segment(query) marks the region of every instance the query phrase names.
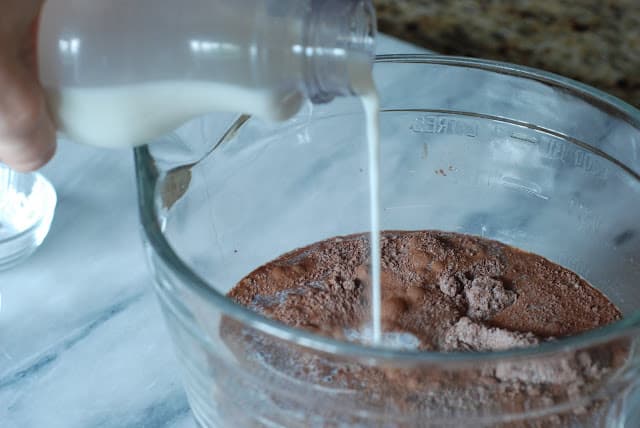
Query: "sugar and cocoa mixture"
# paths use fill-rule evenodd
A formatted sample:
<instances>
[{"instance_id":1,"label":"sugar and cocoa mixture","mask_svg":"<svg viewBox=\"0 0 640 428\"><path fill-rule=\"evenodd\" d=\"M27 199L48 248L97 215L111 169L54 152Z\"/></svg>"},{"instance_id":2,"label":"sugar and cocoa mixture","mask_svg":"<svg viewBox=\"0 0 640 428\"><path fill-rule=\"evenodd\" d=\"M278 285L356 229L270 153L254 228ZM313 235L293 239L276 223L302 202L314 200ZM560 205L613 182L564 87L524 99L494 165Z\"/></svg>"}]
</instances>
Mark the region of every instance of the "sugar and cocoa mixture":
<instances>
[{"instance_id":1,"label":"sugar and cocoa mixture","mask_svg":"<svg viewBox=\"0 0 640 428\"><path fill-rule=\"evenodd\" d=\"M576 334L607 324L620 318L620 312L605 296L574 273L543 258L497 242L466 235L429 231L415 232L385 232L382 239L382 314L384 332L407 332L419 338L419 349L438 351L473 350L495 350L534 345L549 338ZM343 339L345 330L362 328L369 320L369 291L368 238L360 235L330 239L286 254L256 270L241 281L228 295L237 302L287 324Z\"/></svg>"},{"instance_id":2,"label":"sugar and cocoa mixture","mask_svg":"<svg viewBox=\"0 0 640 428\"><path fill-rule=\"evenodd\" d=\"M532 346L599 327L621 318L621 312L605 296L574 273L543 258L494 241L467 235L434 231L399 232L391 231L382 234L382 311L384 335L387 345L431 351L493 351ZM585 396L598 387L626 358L626 344L563 353L535 361L496 361L465 368L445 369L370 366L342 361L337 357L315 354L253 332L227 319L220 328L229 347L251 367L267 367L297 379L328 387L361 392L360 403L412 412L452 414L483 412L515 413L552 406ZM228 295L237 302L288 325L344 340L367 340L366 327L370 321L368 235L353 235L329 239L288 253L250 273ZM567 416L546 418L536 426L552 426L582 417L574 412ZM595 406L577 412L589 416Z\"/></svg>"}]
</instances>

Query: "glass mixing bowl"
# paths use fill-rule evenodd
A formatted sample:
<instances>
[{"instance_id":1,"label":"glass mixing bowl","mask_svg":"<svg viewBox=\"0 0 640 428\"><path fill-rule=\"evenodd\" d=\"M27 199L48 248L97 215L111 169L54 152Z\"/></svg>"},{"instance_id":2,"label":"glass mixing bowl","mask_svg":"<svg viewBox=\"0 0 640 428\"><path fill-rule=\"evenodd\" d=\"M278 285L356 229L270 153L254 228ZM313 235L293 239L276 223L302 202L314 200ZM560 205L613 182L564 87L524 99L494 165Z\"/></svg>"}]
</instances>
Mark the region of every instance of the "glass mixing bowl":
<instances>
[{"instance_id":1,"label":"glass mixing bowl","mask_svg":"<svg viewBox=\"0 0 640 428\"><path fill-rule=\"evenodd\" d=\"M244 116L212 115L192 121L173 133L135 151L140 209L146 245L158 295L184 372L184 384L196 419L201 426L402 426L637 426L638 368L637 336L640 325L640 238L637 216L640 211L640 112L618 100L585 85L541 71L496 62L436 56L378 56L373 72L381 95L381 221L384 230L435 229L467 233L495 239L544 256L577 272L606 294L624 312L625 319L598 330L532 348L488 353L435 353L366 347L325 338L279 324L233 303L224 295L246 274L283 253L329 237L367 231L369 219L367 163L364 116L358 99L341 99L324 106L307 106L288 122L275 124ZM336 380L349 377L348 387Z\"/></svg>"}]
</instances>

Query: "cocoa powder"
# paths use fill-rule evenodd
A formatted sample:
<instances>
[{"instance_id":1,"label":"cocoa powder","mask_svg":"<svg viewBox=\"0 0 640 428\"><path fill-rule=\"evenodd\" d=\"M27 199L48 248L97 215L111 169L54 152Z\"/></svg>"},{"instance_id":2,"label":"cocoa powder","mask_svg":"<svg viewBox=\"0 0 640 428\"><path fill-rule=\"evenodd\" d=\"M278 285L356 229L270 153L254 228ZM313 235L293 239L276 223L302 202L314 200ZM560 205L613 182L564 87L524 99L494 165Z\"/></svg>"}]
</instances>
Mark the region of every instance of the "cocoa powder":
<instances>
[{"instance_id":1,"label":"cocoa powder","mask_svg":"<svg viewBox=\"0 0 640 428\"><path fill-rule=\"evenodd\" d=\"M420 349L437 351L468 350L487 350L534 345L544 340L577 334L620 319L621 313L604 295L574 273L539 256L490 240L460 234L431 231L412 232L385 232L382 236L382 319L384 331L412 333L420 340ZM235 301L286 324L343 339L345 329L360 329L370 321L368 239L366 235L355 235L326 240L284 255L253 272L241 281L228 295ZM453 338L473 337L472 341Z\"/></svg>"},{"instance_id":2,"label":"cocoa powder","mask_svg":"<svg viewBox=\"0 0 640 428\"><path fill-rule=\"evenodd\" d=\"M382 320L386 341L383 345L441 352L495 351L533 346L600 327L621 318L621 313L612 302L576 274L544 258L494 241L467 235L434 231L388 231L382 233ZM226 318L220 330L226 343L245 365L248 372L259 373L266 368L311 384L357 392L359 403L415 414L492 412L517 414L536 409L543 409L589 395L600 387L624 362L628 350L626 342L586 350L562 352L545 359L496 361L464 368L370 366L346 361L338 356L324 355L277 340ZM238 303L285 324L342 340L365 340L370 318L369 236L362 234L329 239L288 253L250 273L229 292L229 297ZM513 422L503 426L564 426L593 416L599 404L593 401L589 406L542 418L532 422Z\"/></svg>"}]
</instances>

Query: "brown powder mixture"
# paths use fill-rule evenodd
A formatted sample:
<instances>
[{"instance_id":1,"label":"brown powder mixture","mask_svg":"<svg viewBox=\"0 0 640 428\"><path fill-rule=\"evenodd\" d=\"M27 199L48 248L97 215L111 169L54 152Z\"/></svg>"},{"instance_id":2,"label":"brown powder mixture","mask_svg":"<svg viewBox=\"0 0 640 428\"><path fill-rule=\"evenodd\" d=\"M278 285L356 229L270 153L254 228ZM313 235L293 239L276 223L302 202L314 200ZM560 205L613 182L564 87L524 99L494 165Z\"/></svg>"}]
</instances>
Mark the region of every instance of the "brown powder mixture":
<instances>
[{"instance_id":1,"label":"brown powder mixture","mask_svg":"<svg viewBox=\"0 0 640 428\"><path fill-rule=\"evenodd\" d=\"M494 241L466 235L429 231L414 232L385 232L382 239L382 305L383 331L409 332L420 339L420 349L439 351L470 350L494 350L533 345L548 338L574 335L620 319L622 314L605 296L574 273L543 258ZM369 293L368 239L363 235L329 239L289 253L254 271L240 282L228 295L237 302L286 324L344 339L344 330L362 327L369 319L370 306Z\"/></svg>"},{"instance_id":2,"label":"brown powder mixture","mask_svg":"<svg viewBox=\"0 0 640 428\"><path fill-rule=\"evenodd\" d=\"M587 331L620 319L622 314L605 296L574 273L543 258L491 240L460 234L431 231L384 232L382 236L382 318L384 335L405 335L404 345L430 351L486 351L532 346L542 342ZM360 402L405 412L454 414L479 411L515 413L552 406L586 396L599 387L626 358L626 344L565 353L535 361L506 361L456 369L378 367L347 363L331 356L323 356L285 344L241 327L230 319L222 324L222 333L231 349L251 366L255 355L259 356L260 364L303 381L325 386L363 392ZM353 339L370 321L370 283L368 259L369 247L367 234L328 239L288 253L257 269L239 282L229 295L235 301L283 323L339 339ZM562 417L554 416L530 426L555 426L595 411L596 404Z\"/></svg>"}]
</instances>

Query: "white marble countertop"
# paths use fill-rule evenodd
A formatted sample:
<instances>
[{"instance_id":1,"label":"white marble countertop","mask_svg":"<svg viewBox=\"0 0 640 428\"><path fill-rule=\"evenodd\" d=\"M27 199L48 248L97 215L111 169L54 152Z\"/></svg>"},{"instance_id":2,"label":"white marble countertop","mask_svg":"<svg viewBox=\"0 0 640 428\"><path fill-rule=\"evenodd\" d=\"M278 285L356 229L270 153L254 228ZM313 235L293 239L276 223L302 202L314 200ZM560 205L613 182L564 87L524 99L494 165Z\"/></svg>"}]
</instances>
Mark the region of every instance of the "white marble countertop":
<instances>
[{"instance_id":1,"label":"white marble countertop","mask_svg":"<svg viewBox=\"0 0 640 428\"><path fill-rule=\"evenodd\" d=\"M62 142L56 157L42 172L53 182L58 194L58 206L49 235L39 250L24 263L0 274L0 424L2 428L150 427L195 427L179 378L177 363L154 295L141 241L134 180L133 157L130 150L109 151ZM381 36L378 53L422 52L418 48Z\"/></svg>"}]
</instances>

